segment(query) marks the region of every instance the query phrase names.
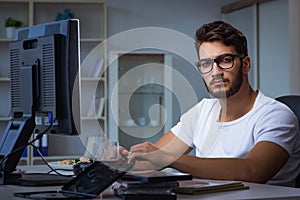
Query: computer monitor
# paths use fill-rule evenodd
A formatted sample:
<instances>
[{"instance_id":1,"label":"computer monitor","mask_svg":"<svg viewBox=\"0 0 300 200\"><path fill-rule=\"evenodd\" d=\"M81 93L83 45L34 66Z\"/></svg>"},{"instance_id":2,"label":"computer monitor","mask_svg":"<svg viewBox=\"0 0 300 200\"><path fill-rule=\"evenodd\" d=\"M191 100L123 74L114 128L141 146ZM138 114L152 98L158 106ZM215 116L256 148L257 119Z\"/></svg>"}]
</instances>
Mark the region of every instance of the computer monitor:
<instances>
[{"instance_id":1,"label":"computer monitor","mask_svg":"<svg viewBox=\"0 0 300 200\"><path fill-rule=\"evenodd\" d=\"M10 63L11 85L11 119L8 124L0 144L0 160L2 160L0 168L1 175L0 182L5 183L5 176L14 171L21 157L22 153L32 134L36 133L59 134L76 135L80 134L80 83L79 79L80 75L80 66L79 23L77 19L65 20L47 23L19 29L16 32L14 40L10 42Z\"/></svg>"}]
</instances>

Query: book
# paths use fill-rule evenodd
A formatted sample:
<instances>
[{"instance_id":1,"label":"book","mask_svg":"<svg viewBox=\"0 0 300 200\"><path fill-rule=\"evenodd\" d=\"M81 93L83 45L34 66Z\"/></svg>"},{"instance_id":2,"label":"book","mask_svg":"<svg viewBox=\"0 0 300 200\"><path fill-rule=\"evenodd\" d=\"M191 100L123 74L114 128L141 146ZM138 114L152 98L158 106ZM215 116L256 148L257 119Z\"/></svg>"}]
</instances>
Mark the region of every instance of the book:
<instances>
[{"instance_id":1,"label":"book","mask_svg":"<svg viewBox=\"0 0 300 200\"><path fill-rule=\"evenodd\" d=\"M33 148L33 156L39 156L41 155L37 152L37 148L43 156L47 156L48 154L48 137L47 135L43 135L43 137L35 141L33 144L36 148ZM34 134L34 139L35 137L38 134Z\"/></svg>"},{"instance_id":2,"label":"book","mask_svg":"<svg viewBox=\"0 0 300 200\"><path fill-rule=\"evenodd\" d=\"M92 99L90 104L89 107L87 114L87 117L96 117L100 118L102 115L104 110L105 100L103 97L98 98Z\"/></svg>"},{"instance_id":3,"label":"book","mask_svg":"<svg viewBox=\"0 0 300 200\"><path fill-rule=\"evenodd\" d=\"M90 117L95 117L96 116L95 107L96 102L95 101L97 100L93 99L90 101L88 112L87 110L87 115L85 116Z\"/></svg>"},{"instance_id":4,"label":"book","mask_svg":"<svg viewBox=\"0 0 300 200\"><path fill-rule=\"evenodd\" d=\"M98 118L102 117L104 109L105 101L106 100L102 97L97 100L98 102L97 101L98 105L98 108L96 113Z\"/></svg>"},{"instance_id":5,"label":"book","mask_svg":"<svg viewBox=\"0 0 300 200\"><path fill-rule=\"evenodd\" d=\"M22 157L27 157L28 147L25 147L25 148L22 154Z\"/></svg>"},{"instance_id":6,"label":"book","mask_svg":"<svg viewBox=\"0 0 300 200\"><path fill-rule=\"evenodd\" d=\"M90 77L99 78L101 74L102 71L103 73L103 65L104 61L103 59L99 59L96 63L92 68L89 73L88 77Z\"/></svg>"},{"instance_id":7,"label":"book","mask_svg":"<svg viewBox=\"0 0 300 200\"><path fill-rule=\"evenodd\" d=\"M197 194L197 195L217 192L230 191L236 190L249 189L249 186L244 185L242 182L238 181L228 181L210 180L192 179L194 180L181 181L177 181L179 182L179 186L174 188L173 189L174 192L180 194L189 194L193 195Z\"/></svg>"}]
</instances>

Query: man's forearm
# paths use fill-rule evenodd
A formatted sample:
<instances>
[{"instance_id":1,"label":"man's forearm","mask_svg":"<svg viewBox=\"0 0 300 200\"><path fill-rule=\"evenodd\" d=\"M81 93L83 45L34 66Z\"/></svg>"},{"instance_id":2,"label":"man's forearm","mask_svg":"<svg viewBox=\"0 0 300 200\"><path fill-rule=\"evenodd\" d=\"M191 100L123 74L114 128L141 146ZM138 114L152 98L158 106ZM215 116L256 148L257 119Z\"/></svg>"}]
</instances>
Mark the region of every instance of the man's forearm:
<instances>
[{"instance_id":1,"label":"man's forearm","mask_svg":"<svg viewBox=\"0 0 300 200\"><path fill-rule=\"evenodd\" d=\"M192 174L193 176L201 178L213 179L228 180L238 180L250 182L254 182L265 183L270 178L268 174L260 175L256 174L255 170L252 170L250 161L246 159L232 158L199 158L194 156L184 155L176 161L169 166L178 170Z\"/></svg>"}]
</instances>

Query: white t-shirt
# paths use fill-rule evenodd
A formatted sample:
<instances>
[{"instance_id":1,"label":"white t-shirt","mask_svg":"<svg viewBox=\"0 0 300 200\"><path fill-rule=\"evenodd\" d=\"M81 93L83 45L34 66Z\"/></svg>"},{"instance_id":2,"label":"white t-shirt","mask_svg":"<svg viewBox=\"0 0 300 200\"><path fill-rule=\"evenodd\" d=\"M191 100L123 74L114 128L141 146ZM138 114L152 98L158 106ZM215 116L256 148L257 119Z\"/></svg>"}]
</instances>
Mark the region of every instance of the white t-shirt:
<instances>
[{"instance_id":1,"label":"white t-shirt","mask_svg":"<svg viewBox=\"0 0 300 200\"><path fill-rule=\"evenodd\" d=\"M261 141L268 141L273 142L279 145L289 153L290 157L288 161L283 167L267 184L290 186L295 186L295 177L299 174L300 168L300 136L297 118L291 110L285 105L271 98L264 96L260 90L253 107L247 114L236 120L224 123L216 122L220 111L220 105L218 99L204 99L197 104L180 117L180 122L170 130L185 143L196 150L196 156L210 158L242 158L253 148L255 144Z\"/></svg>"}]
</instances>

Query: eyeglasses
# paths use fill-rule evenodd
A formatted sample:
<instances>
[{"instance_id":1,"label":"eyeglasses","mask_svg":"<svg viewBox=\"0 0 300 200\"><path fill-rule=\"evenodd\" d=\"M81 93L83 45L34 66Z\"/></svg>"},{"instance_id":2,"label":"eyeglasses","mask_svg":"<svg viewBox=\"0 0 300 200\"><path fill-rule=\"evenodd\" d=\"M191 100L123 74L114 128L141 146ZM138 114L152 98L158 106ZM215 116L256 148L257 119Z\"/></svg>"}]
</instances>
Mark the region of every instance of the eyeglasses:
<instances>
[{"instance_id":1,"label":"eyeglasses","mask_svg":"<svg viewBox=\"0 0 300 200\"><path fill-rule=\"evenodd\" d=\"M205 74L210 72L211 70L212 72L214 61L220 69L229 69L233 67L234 65L234 60L237 56L237 58L242 58L245 56L242 54L222 54L214 59L206 58L205 59L201 59L197 62L195 64L198 68L201 74Z\"/></svg>"}]
</instances>

